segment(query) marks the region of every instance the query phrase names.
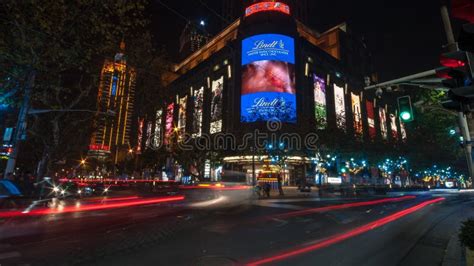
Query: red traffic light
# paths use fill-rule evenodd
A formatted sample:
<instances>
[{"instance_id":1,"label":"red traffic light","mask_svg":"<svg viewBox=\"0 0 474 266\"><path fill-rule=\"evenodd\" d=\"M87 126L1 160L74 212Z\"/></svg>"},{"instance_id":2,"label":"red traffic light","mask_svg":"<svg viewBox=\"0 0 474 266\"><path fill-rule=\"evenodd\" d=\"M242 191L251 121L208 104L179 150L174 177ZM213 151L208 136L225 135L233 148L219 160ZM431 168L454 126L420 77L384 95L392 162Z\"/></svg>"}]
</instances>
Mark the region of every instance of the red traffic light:
<instances>
[{"instance_id":1,"label":"red traffic light","mask_svg":"<svg viewBox=\"0 0 474 266\"><path fill-rule=\"evenodd\" d=\"M463 67L467 64L463 61L458 59L453 58L449 58L443 55L441 55L440 60L441 65L447 67L452 68L456 68Z\"/></svg>"},{"instance_id":2,"label":"red traffic light","mask_svg":"<svg viewBox=\"0 0 474 266\"><path fill-rule=\"evenodd\" d=\"M449 69L440 69L436 71L436 75L438 78L447 79L451 79L452 77L449 72L452 70Z\"/></svg>"}]
</instances>

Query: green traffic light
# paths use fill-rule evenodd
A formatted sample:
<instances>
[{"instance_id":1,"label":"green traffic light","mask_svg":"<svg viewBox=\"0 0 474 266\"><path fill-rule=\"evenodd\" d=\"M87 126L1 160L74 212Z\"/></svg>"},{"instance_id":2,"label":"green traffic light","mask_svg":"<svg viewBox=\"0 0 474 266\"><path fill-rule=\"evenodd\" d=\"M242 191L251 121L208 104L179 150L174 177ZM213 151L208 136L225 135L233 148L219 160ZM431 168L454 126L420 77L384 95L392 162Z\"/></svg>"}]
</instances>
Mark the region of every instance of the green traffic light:
<instances>
[{"instance_id":1,"label":"green traffic light","mask_svg":"<svg viewBox=\"0 0 474 266\"><path fill-rule=\"evenodd\" d=\"M411 97L409 96L403 96L398 98L398 102L399 116L400 120L404 122L410 122L414 120L413 109L411 103Z\"/></svg>"},{"instance_id":2,"label":"green traffic light","mask_svg":"<svg viewBox=\"0 0 474 266\"><path fill-rule=\"evenodd\" d=\"M400 115L401 119L404 121L409 121L412 117L411 113L407 111L403 111Z\"/></svg>"}]
</instances>

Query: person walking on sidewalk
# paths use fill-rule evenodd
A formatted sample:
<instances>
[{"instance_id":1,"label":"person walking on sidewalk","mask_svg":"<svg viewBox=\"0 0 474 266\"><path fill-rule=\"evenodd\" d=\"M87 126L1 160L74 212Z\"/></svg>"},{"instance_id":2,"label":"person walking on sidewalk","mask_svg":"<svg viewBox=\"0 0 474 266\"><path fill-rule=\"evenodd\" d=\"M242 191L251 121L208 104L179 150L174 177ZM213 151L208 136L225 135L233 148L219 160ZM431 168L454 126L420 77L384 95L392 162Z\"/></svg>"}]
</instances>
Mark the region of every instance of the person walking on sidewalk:
<instances>
[{"instance_id":1,"label":"person walking on sidewalk","mask_svg":"<svg viewBox=\"0 0 474 266\"><path fill-rule=\"evenodd\" d=\"M277 176L278 187L279 193L280 196L284 196L284 194L282 186L282 177L280 173Z\"/></svg>"},{"instance_id":2,"label":"person walking on sidewalk","mask_svg":"<svg viewBox=\"0 0 474 266\"><path fill-rule=\"evenodd\" d=\"M270 197L271 185L269 182L265 182L264 185L264 189L263 189L266 196L268 198Z\"/></svg>"}]
</instances>

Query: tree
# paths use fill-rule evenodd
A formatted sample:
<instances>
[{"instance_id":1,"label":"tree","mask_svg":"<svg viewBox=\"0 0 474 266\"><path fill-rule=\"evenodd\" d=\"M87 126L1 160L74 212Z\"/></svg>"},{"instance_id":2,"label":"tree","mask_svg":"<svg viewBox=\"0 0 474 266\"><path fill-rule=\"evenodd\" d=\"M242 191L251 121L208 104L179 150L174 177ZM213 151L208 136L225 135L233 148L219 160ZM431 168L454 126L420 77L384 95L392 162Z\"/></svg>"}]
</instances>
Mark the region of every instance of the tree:
<instances>
[{"instance_id":1,"label":"tree","mask_svg":"<svg viewBox=\"0 0 474 266\"><path fill-rule=\"evenodd\" d=\"M406 124L407 130L409 134L406 144L401 148L401 152L407 155L410 164L419 169L429 168L434 164L451 165L462 158L462 150L459 146L458 137L449 135L449 130L457 127L456 116L443 109L440 103L446 96L444 92L429 90L420 90L417 94L414 102L421 101L424 103L415 109L415 121Z\"/></svg>"},{"instance_id":2,"label":"tree","mask_svg":"<svg viewBox=\"0 0 474 266\"><path fill-rule=\"evenodd\" d=\"M122 39L129 40L128 48L131 64L148 55L152 51L151 35L146 28L148 20L144 14L146 0L131 1L117 0L96 1L90 0L66 1L62 0L39 1L33 0L24 1L9 0L0 2L0 19L3 24L0 42L0 66L1 76L8 76L14 80L24 94L27 81L33 77L34 83L31 89L31 108L60 110L77 109L96 109L94 91L97 87L100 69L105 58L113 56L119 49L119 44ZM93 115L63 112L53 112L34 117L30 123L29 132L31 136L30 148L40 159L39 176L48 171L52 162L61 161L83 146L91 131L90 124ZM133 54L136 49L141 54Z\"/></svg>"}]
</instances>

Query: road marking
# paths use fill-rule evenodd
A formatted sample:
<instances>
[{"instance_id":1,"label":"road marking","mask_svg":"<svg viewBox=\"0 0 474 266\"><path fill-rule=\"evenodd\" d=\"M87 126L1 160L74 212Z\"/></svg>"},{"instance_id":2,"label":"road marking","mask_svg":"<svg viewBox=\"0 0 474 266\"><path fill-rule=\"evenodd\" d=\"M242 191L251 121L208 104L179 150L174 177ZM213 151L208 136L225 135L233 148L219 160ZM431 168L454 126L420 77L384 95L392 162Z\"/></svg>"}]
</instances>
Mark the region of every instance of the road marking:
<instances>
[{"instance_id":1,"label":"road marking","mask_svg":"<svg viewBox=\"0 0 474 266\"><path fill-rule=\"evenodd\" d=\"M392 214L384 217L372 222L368 223L345 232L340 233L324 239L311 241L301 245L299 245L295 248L282 251L278 254L275 254L269 257L264 257L257 260L246 263L247 266L255 266L272 263L279 261L285 260L289 258L330 246L353 237L354 237L383 226L424 208L428 206L445 200L445 198L433 198L435 199L428 200L416 205Z\"/></svg>"},{"instance_id":2,"label":"road marking","mask_svg":"<svg viewBox=\"0 0 474 266\"><path fill-rule=\"evenodd\" d=\"M19 257L22 255L19 252L15 251L12 252L0 253L0 260L3 259L7 259Z\"/></svg>"},{"instance_id":3,"label":"road marking","mask_svg":"<svg viewBox=\"0 0 474 266\"><path fill-rule=\"evenodd\" d=\"M285 209L298 210L302 210L307 208L304 207L295 205L287 204L268 203L263 202L257 202L259 203L254 203L254 205L262 207L280 208Z\"/></svg>"},{"instance_id":4,"label":"road marking","mask_svg":"<svg viewBox=\"0 0 474 266\"><path fill-rule=\"evenodd\" d=\"M288 221L275 218L273 219L272 220L279 223L277 226L278 227L282 227L288 224Z\"/></svg>"},{"instance_id":5,"label":"road marking","mask_svg":"<svg viewBox=\"0 0 474 266\"><path fill-rule=\"evenodd\" d=\"M334 201L343 201L356 200L361 198L358 198L313 198L300 198L298 199L261 199L260 201L264 202L273 203L283 202L287 203L292 202L315 202Z\"/></svg>"}]
</instances>

